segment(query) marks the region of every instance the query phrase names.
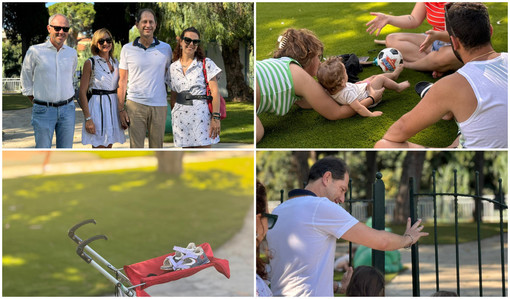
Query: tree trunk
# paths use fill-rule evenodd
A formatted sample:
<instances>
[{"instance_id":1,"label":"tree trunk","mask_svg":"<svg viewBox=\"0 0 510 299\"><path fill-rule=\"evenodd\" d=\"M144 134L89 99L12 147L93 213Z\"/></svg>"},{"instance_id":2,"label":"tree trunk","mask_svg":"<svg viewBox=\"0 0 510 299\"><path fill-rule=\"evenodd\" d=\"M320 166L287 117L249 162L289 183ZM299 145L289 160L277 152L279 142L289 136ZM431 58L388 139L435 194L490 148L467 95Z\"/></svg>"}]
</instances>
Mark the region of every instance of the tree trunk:
<instances>
[{"instance_id":1,"label":"tree trunk","mask_svg":"<svg viewBox=\"0 0 510 299\"><path fill-rule=\"evenodd\" d=\"M307 184L308 179L309 171L308 159L310 155L310 151L295 151L293 152L292 153L292 167L291 169L296 173L300 188Z\"/></svg>"},{"instance_id":2,"label":"tree trunk","mask_svg":"<svg viewBox=\"0 0 510 299\"><path fill-rule=\"evenodd\" d=\"M158 160L158 171L167 174L175 175L179 175L182 173L182 169L183 151L156 151L155 154Z\"/></svg>"},{"instance_id":3,"label":"tree trunk","mask_svg":"<svg viewBox=\"0 0 510 299\"><path fill-rule=\"evenodd\" d=\"M396 224L404 224L407 222L407 218L410 216L409 193L409 178L414 176L416 186L415 190L419 190L424 161L426 152L422 151L408 151L404 160L401 178L400 182L399 189L395 202L394 218L393 222Z\"/></svg>"},{"instance_id":4,"label":"tree trunk","mask_svg":"<svg viewBox=\"0 0 510 299\"><path fill-rule=\"evenodd\" d=\"M246 84L244 75L242 70L243 66L241 63L240 58L239 52L240 48L238 40L230 45L222 45L222 57L224 62L227 85L228 96L231 101L236 102L253 102L253 90Z\"/></svg>"},{"instance_id":5,"label":"tree trunk","mask_svg":"<svg viewBox=\"0 0 510 299\"><path fill-rule=\"evenodd\" d=\"M474 158L475 170L479 172L479 184L481 196L483 194L484 182L485 182L484 173L484 166L485 162L484 157L484 152L482 151L476 151L475 154ZM482 200L476 199L475 202L475 209L473 212L473 219L476 221L480 221L481 224L482 222L482 218L481 216L483 211L483 207L481 201ZM479 219L478 220L478 215L480 215ZM480 209L480 211L477 210Z\"/></svg>"}]
</instances>

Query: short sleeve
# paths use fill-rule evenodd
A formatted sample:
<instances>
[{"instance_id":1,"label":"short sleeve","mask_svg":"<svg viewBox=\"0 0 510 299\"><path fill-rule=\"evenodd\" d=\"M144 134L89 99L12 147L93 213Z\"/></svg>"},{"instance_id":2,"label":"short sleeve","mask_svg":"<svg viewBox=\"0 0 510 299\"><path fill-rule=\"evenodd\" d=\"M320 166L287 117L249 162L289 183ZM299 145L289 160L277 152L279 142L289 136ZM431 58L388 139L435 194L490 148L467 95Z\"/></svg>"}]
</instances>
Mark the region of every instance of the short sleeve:
<instances>
[{"instance_id":1,"label":"short sleeve","mask_svg":"<svg viewBox=\"0 0 510 299\"><path fill-rule=\"evenodd\" d=\"M214 62L214 61L208 58L206 58L206 66L208 81L215 77L218 81L220 79L220 75L222 71Z\"/></svg>"},{"instance_id":2,"label":"short sleeve","mask_svg":"<svg viewBox=\"0 0 510 299\"><path fill-rule=\"evenodd\" d=\"M334 203L327 199L321 199L314 216L314 226L321 231L334 236L338 239L346 232L356 224L360 222L350 214L342 207Z\"/></svg>"},{"instance_id":3,"label":"short sleeve","mask_svg":"<svg viewBox=\"0 0 510 299\"><path fill-rule=\"evenodd\" d=\"M348 85L342 90L342 91L338 93L339 98L339 102L344 105L348 105L355 101L357 98L358 94L355 87Z\"/></svg>"},{"instance_id":4,"label":"short sleeve","mask_svg":"<svg viewBox=\"0 0 510 299\"><path fill-rule=\"evenodd\" d=\"M121 50L119 61L119 69L128 70L127 59L127 51L126 46L128 45L124 45Z\"/></svg>"}]
</instances>

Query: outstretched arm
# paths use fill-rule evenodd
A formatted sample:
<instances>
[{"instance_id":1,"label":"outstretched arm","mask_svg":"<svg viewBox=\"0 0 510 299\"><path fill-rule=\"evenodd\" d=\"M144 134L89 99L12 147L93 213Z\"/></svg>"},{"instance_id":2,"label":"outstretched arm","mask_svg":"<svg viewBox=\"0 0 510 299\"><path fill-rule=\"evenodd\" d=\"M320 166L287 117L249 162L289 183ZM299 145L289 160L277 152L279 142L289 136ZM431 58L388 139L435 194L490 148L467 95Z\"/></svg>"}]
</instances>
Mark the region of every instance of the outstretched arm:
<instances>
[{"instance_id":1,"label":"outstretched arm","mask_svg":"<svg viewBox=\"0 0 510 299\"><path fill-rule=\"evenodd\" d=\"M372 15L376 17L365 25L369 26L366 31L370 34L376 32L376 36L378 36L382 29L388 24L392 25L399 28L406 29L411 29L416 28L420 26L424 20L426 16L426 12L425 3L421 2L417 2L410 15L394 16L389 15L377 12L370 12L371 16Z\"/></svg>"},{"instance_id":2,"label":"outstretched arm","mask_svg":"<svg viewBox=\"0 0 510 299\"><path fill-rule=\"evenodd\" d=\"M305 108L312 108L324 117L330 120L335 120L348 118L352 116L356 113L353 109L346 105L340 105L334 101L319 83L304 70L300 67L292 63L290 67L294 83L295 91L296 95L301 96L306 103L302 102L298 103L299 106ZM366 99L361 102L362 105L367 106L373 104L371 99Z\"/></svg>"},{"instance_id":3,"label":"outstretched arm","mask_svg":"<svg viewBox=\"0 0 510 299\"><path fill-rule=\"evenodd\" d=\"M430 235L426 232L422 232L424 226L420 226L421 222L421 218L411 226L411 219L408 218L406 231L403 236L382 230L376 230L364 224L359 222L346 232L341 238L345 240L366 246L377 250L386 251L390 251L410 246L416 243L421 237Z\"/></svg>"}]
</instances>

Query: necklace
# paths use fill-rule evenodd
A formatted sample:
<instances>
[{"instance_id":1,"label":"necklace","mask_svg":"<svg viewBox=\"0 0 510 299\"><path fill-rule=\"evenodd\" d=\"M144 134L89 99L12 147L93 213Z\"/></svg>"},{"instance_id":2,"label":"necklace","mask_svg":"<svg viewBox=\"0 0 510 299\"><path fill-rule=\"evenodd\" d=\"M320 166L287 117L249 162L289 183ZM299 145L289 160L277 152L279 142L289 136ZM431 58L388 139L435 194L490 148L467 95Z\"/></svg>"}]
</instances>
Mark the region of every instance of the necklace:
<instances>
[{"instance_id":1,"label":"necklace","mask_svg":"<svg viewBox=\"0 0 510 299\"><path fill-rule=\"evenodd\" d=\"M182 59L180 61L183 68L188 68L193 61L192 59L188 64L185 64L187 65L183 64Z\"/></svg>"},{"instance_id":2,"label":"necklace","mask_svg":"<svg viewBox=\"0 0 510 299\"><path fill-rule=\"evenodd\" d=\"M106 66L108 70L108 71L103 68L103 67L99 62L98 64L101 68L102 70L108 74L110 74L112 71L108 65L108 62L106 62ZM99 60L100 61L104 60L101 56Z\"/></svg>"},{"instance_id":3,"label":"necklace","mask_svg":"<svg viewBox=\"0 0 510 299\"><path fill-rule=\"evenodd\" d=\"M470 62L474 60L482 57L488 55L495 53L497 52L495 50L491 50L493 51L490 51L481 55L477 56L473 58L468 62Z\"/></svg>"}]
</instances>

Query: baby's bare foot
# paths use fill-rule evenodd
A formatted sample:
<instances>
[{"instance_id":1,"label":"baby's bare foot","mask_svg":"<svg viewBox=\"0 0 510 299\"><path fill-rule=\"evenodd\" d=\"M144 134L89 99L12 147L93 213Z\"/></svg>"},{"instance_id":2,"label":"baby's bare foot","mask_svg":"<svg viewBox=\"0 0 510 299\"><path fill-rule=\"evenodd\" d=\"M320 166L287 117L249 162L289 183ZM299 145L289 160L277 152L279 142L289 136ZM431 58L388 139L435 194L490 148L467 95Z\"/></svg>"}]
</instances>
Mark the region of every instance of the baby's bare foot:
<instances>
[{"instance_id":1,"label":"baby's bare foot","mask_svg":"<svg viewBox=\"0 0 510 299\"><path fill-rule=\"evenodd\" d=\"M404 70L404 66L403 64L399 64L401 65L397 66L393 73L395 79L396 79L400 76L401 72Z\"/></svg>"},{"instance_id":2,"label":"baby's bare foot","mask_svg":"<svg viewBox=\"0 0 510 299\"><path fill-rule=\"evenodd\" d=\"M408 88L409 86L410 88L410 84L409 81L403 81L405 82L398 83L398 87L396 91L399 92L400 92Z\"/></svg>"}]
</instances>

